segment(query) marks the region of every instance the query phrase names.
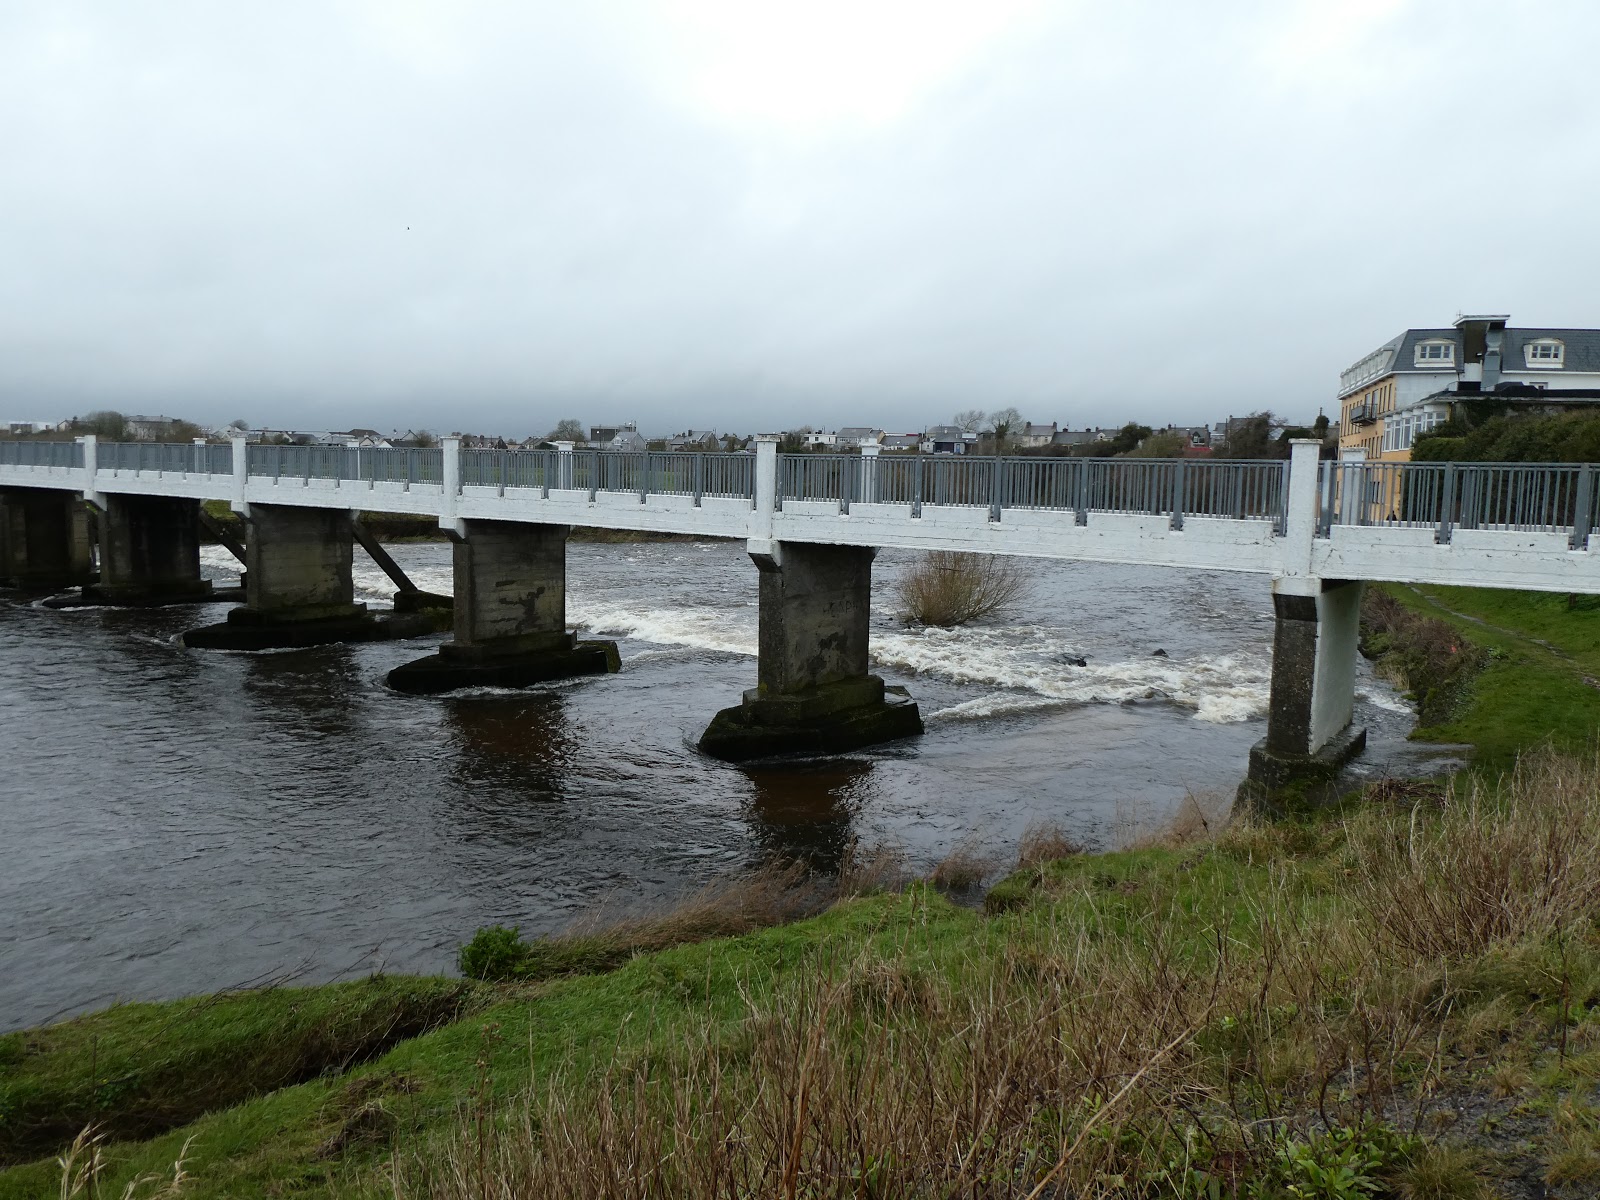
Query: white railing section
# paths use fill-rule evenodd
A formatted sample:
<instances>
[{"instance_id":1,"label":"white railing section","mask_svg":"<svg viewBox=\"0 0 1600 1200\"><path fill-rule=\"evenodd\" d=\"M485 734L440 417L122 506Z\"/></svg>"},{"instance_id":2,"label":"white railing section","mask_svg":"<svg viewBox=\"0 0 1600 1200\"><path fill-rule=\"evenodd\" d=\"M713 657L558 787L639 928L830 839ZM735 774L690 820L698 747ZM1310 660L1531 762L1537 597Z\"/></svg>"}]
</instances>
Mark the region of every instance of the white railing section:
<instances>
[{"instance_id":1,"label":"white railing section","mask_svg":"<svg viewBox=\"0 0 1600 1200\"><path fill-rule=\"evenodd\" d=\"M347 485L425 485L425 493L449 491L440 518L454 517L454 497L488 488L505 497L594 501L599 495L688 498L697 509L703 498L742 501L755 511L804 516L870 506L874 520L918 519L929 509L979 510L1000 526L1007 511L1071 514L1069 525L1093 525L1098 514L1163 518L1168 530L1183 531L1186 521L1251 522L1273 541L1288 535L1291 462L895 455L874 453L778 455L770 442L758 453L771 456L770 491L757 495L757 454L462 449L454 438L435 448L219 444L105 443L91 437L74 441L0 440L0 470L11 468L24 477L13 482L77 488L90 495L131 475L141 491L169 476L188 480L184 494L215 494L243 502L253 484L324 481L337 493ZM1449 546L1459 530L1564 535L1571 550L1587 550L1600 512L1600 464L1480 464L1317 461L1314 443L1295 445L1296 497L1302 535L1339 548L1337 528L1432 530L1434 544Z\"/></svg>"},{"instance_id":2,"label":"white railing section","mask_svg":"<svg viewBox=\"0 0 1600 1200\"><path fill-rule=\"evenodd\" d=\"M1319 534L1328 538L1334 525L1434 529L1436 543L1449 544L1456 529L1567 534L1571 549L1586 549L1596 520L1600 471L1590 464L1398 463L1345 461L1321 463L1319 479Z\"/></svg>"},{"instance_id":3,"label":"white railing section","mask_svg":"<svg viewBox=\"0 0 1600 1200\"><path fill-rule=\"evenodd\" d=\"M0 466L11 466L81 468L84 464L84 448L81 442L29 440L24 441L0 440Z\"/></svg>"},{"instance_id":4,"label":"white railing section","mask_svg":"<svg viewBox=\"0 0 1600 1200\"><path fill-rule=\"evenodd\" d=\"M864 456L836 454L781 456L778 474L778 508L787 500L836 502L842 514L860 502L908 505L914 518L927 506L986 507L995 521L1008 509L1073 512L1078 524L1087 524L1091 512L1168 516L1172 529L1182 529L1186 516L1269 521L1282 533L1288 463L1284 461L1213 461L1006 457Z\"/></svg>"}]
</instances>

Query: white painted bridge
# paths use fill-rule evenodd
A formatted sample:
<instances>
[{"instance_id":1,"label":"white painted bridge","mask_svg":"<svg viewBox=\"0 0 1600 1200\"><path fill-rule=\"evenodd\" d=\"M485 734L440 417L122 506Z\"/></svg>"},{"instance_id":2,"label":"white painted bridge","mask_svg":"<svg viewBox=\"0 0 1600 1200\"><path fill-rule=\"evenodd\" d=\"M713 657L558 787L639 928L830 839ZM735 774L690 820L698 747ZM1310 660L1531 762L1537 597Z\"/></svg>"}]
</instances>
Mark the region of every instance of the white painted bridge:
<instances>
[{"instance_id":1,"label":"white painted bridge","mask_svg":"<svg viewBox=\"0 0 1600 1200\"><path fill-rule=\"evenodd\" d=\"M519 686L567 674L615 670L615 648L578 640L565 621L565 541L570 525L743 538L761 575L759 685L714 719L700 745L731 759L793 749L836 751L921 731L914 704L869 673L871 551L890 546L1258 573L1271 578L1276 625L1267 735L1251 753L1251 780L1267 788L1331 771L1365 742L1351 723L1362 581L1393 581L1600 594L1600 548L1593 537L1600 473L1587 464L1403 464L1320 461L1317 442L1295 442L1288 462L941 457L862 455L779 455L776 439L760 439L754 454L681 454L463 449L455 438L428 450L222 444L103 444L90 437L74 442L0 442L0 577L90 579L86 508L101 512L97 597L117 602L205 598L197 551L198 500L226 501L248 524L246 603L223 625L189 632L187 645L247 648L407 635L353 604L350 563L354 511L404 512L434 517L454 540L453 642L389 675L404 690L441 691L478 682Z\"/></svg>"},{"instance_id":2,"label":"white painted bridge","mask_svg":"<svg viewBox=\"0 0 1600 1200\"><path fill-rule=\"evenodd\" d=\"M1262 573L1273 578L1393 581L1573 592L1600 592L1600 548L1591 537L1600 473L1587 465L1320 462L1315 442L1295 443L1290 461L984 458L859 455L779 455L776 440L760 440L754 454L622 453L584 450L506 451L463 449L454 438L433 449L405 450L233 444L106 444L89 437L73 442L0 442L0 487L66 489L94 502L105 493L226 501L243 514L254 504L426 514L449 530L473 519L722 536L751 541L948 550Z\"/></svg>"}]
</instances>

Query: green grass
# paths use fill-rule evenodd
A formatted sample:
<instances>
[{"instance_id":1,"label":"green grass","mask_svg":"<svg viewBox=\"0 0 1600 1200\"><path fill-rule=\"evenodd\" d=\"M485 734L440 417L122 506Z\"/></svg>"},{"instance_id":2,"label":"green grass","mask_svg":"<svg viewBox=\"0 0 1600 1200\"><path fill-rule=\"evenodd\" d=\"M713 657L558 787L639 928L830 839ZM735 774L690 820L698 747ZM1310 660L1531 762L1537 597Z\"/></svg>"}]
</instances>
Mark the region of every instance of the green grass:
<instances>
[{"instance_id":1,"label":"green grass","mask_svg":"<svg viewBox=\"0 0 1600 1200\"><path fill-rule=\"evenodd\" d=\"M169 1171L190 1139L185 1196L254 1196L301 1190L343 1189L388 1146L359 1142L330 1157L352 1118L376 1100L394 1137L415 1138L449 1123L469 1094L509 1094L559 1070L580 1075L673 1029L709 1018L733 1023L745 1010L738 983L762 993L786 972L821 951L892 941L915 926L930 962L969 947L984 930L981 918L924 890L911 895L849 901L812 922L650 954L610 974L498 989L501 998L462 1020L406 1042L363 1066L292 1086L204 1116L160 1137L110 1144L103 1191L118 1196L128 1181ZM237 1025L239 1048L268 1033L281 1013L324 992L334 1007L341 984L329 988L240 994L203 1024L188 1019L205 1001L123 1006L19 1038L47 1037L60 1053L33 1055L29 1078L75 1075L85 1047L95 1036L133 1050L140 1061L194 1062ZM0 1172L0 1200L56 1195L60 1174L53 1155ZM387 982L441 987L460 982L413 980ZM16 1067L10 1064L0 1078L9 1082Z\"/></svg>"},{"instance_id":2,"label":"green grass","mask_svg":"<svg viewBox=\"0 0 1600 1200\"><path fill-rule=\"evenodd\" d=\"M69 1141L91 1121L113 1138L139 1138L180 1126L209 1111L328 1072L339 1073L399 1042L458 1018L480 988L460 980L375 976L362 981L311 988L275 988L186 999L168 1003L124 1004L62 1024L0 1036L0 1164L38 1156Z\"/></svg>"},{"instance_id":3,"label":"green grass","mask_svg":"<svg viewBox=\"0 0 1600 1200\"><path fill-rule=\"evenodd\" d=\"M1382 585L1386 591L1412 610L1451 624L1468 640L1490 651L1490 658L1450 720L1415 731L1416 738L1474 745L1476 765L1493 772L1509 768L1518 753L1548 741L1559 748L1579 753L1592 748L1600 722L1600 689L1585 680L1600 680L1600 597L1580 597L1573 606L1565 594L1424 586Z\"/></svg>"}]
</instances>

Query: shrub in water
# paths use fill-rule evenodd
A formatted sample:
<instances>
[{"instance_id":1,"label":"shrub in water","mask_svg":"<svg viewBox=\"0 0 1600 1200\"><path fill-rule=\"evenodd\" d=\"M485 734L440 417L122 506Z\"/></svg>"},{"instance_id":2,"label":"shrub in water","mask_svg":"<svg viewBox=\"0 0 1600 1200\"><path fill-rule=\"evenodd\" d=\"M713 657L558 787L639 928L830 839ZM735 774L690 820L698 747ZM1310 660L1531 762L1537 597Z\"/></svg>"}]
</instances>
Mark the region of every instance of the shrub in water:
<instances>
[{"instance_id":1,"label":"shrub in water","mask_svg":"<svg viewBox=\"0 0 1600 1200\"><path fill-rule=\"evenodd\" d=\"M960 625L991 614L1021 599L1029 583L1018 561L1000 556L935 550L900 578L896 590L902 617L906 622L945 627Z\"/></svg>"}]
</instances>

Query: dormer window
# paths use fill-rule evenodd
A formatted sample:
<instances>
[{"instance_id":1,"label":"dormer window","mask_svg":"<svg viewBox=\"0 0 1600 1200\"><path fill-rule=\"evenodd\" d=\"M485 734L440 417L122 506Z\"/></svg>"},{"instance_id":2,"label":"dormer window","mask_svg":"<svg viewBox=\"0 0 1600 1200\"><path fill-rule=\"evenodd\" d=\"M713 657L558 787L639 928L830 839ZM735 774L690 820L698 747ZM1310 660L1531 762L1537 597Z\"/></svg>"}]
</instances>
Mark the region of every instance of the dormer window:
<instances>
[{"instance_id":1,"label":"dormer window","mask_svg":"<svg viewBox=\"0 0 1600 1200\"><path fill-rule=\"evenodd\" d=\"M1540 339L1527 344L1525 350L1527 366L1531 368L1561 368L1564 364L1564 343L1556 339Z\"/></svg>"},{"instance_id":2,"label":"dormer window","mask_svg":"<svg viewBox=\"0 0 1600 1200\"><path fill-rule=\"evenodd\" d=\"M1451 366L1455 360L1455 346L1452 341L1444 340L1418 342L1415 352L1415 366Z\"/></svg>"}]
</instances>

